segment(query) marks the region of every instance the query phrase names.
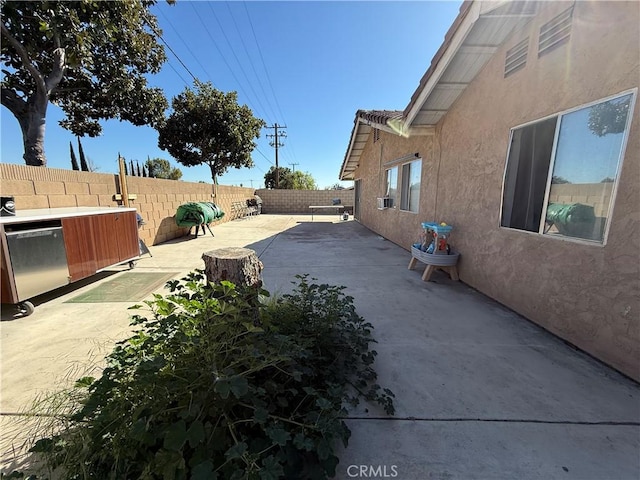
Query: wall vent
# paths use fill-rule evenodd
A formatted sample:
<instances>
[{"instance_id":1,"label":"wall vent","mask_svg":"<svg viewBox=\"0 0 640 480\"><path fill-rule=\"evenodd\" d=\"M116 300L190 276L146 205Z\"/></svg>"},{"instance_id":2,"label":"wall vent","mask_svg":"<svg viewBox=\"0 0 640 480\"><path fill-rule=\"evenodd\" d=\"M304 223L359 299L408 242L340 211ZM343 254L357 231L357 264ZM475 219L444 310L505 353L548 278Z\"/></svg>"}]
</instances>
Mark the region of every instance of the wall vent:
<instances>
[{"instance_id":1,"label":"wall vent","mask_svg":"<svg viewBox=\"0 0 640 480\"><path fill-rule=\"evenodd\" d=\"M545 54L568 41L570 37L572 20L573 6L545 24L540 28L538 52L539 57Z\"/></svg>"},{"instance_id":2,"label":"wall vent","mask_svg":"<svg viewBox=\"0 0 640 480\"><path fill-rule=\"evenodd\" d=\"M525 66L527 58L529 39L528 37L506 52L504 78L508 76Z\"/></svg>"}]
</instances>

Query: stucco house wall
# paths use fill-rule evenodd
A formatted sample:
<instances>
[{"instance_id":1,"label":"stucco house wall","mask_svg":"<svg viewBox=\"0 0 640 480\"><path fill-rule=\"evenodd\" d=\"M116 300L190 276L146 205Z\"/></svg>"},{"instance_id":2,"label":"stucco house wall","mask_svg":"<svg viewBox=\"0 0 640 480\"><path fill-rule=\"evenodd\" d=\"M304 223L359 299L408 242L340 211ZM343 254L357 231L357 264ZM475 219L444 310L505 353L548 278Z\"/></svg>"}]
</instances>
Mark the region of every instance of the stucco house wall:
<instances>
[{"instance_id":1,"label":"stucco house wall","mask_svg":"<svg viewBox=\"0 0 640 480\"><path fill-rule=\"evenodd\" d=\"M362 223L402 246L408 248L421 221L445 221L455 226L450 240L462 254L458 269L463 281L635 379L640 381L640 160L640 129L637 97L613 208L606 244L570 240L500 227L502 187L510 136L510 129L638 86L640 77L640 3L633 2L575 2L570 41L539 58L536 51L540 27L571 5L565 2L540 2L537 15L521 30L511 35L438 124L434 136L404 138L383 134L376 143L370 138L354 177L362 182ZM370 205L382 193L378 173L380 153L387 160L418 150L423 158L420 210L418 215L392 210L378 211ZM505 56L507 50L529 36L528 58L524 68L504 78ZM586 192L569 192L577 197Z\"/></svg>"},{"instance_id":2,"label":"stucco house wall","mask_svg":"<svg viewBox=\"0 0 640 480\"><path fill-rule=\"evenodd\" d=\"M370 135L361 158L365 159L357 169L355 178L360 180L360 212L359 221L375 232L401 246L407 248L417 240L421 230L421 223L435 216L435 188L437 181L437 166L433 161L433 136L420 136L405 138L382 131L376 143ZM391 208L378 211L377 198L384 196L386 188L386 164L392 160L417 153L422 160L421 175L421 188L418 213L400 210L397 203Z\"/></svg>"}]
</instances>

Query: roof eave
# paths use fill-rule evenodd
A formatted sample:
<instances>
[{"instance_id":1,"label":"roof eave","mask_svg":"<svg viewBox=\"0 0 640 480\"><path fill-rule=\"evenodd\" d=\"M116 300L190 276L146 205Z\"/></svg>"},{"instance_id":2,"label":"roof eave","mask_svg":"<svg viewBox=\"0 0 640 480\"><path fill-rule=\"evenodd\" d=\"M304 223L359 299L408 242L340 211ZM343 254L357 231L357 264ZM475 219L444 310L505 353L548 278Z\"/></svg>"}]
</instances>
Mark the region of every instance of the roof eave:
<instances>
[{"instance_id":1,"label":"roof eave","mask_svg":"<svg viewBox=\"0 0 640 480\"><path fill-rule=\"evenodd\" d=\"M433 59L429 68L422 78L408 105L403 112L403 119L409 131L418 126L435 126L495 53L511 32L534 16L537 2L533 0L515 2L510 0L488 1L475 0L464 2L457 17L445 36L445 40ZM487 41L478 42L479 38Z\"/></svg>"}]
</instances>

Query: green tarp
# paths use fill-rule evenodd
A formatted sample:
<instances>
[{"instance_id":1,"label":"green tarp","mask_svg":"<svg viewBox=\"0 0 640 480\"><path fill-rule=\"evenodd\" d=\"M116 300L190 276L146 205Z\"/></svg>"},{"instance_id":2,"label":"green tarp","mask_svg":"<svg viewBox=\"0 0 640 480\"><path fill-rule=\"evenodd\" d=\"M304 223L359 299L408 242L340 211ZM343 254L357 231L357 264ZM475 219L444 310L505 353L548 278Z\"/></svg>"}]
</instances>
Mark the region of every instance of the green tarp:
<instances>
[{"instance_id":1,"label":"green tarp","mask_svg":"<svg viewBox=\"0 0 640 480\"><path fill-rule=\"evenodd\" d=\"M578 203L567 204L549 203L547 209L546 224L555 226L561 234L584 238L588 238L593 235L595 220L594 207Z\"/></svg>"},{"instance_id":2,"label":"green tarp","mask_svg":"<svg viewBox=\"0 0 640 480\"><path fill-rule=\"evenodd\" d=\"M178 207L175 217L176 223L179 227L191 227L211 223L222 218L225 214L220 208L213 203L209 202L189 202Z\"/></svg>"}]
</instances>

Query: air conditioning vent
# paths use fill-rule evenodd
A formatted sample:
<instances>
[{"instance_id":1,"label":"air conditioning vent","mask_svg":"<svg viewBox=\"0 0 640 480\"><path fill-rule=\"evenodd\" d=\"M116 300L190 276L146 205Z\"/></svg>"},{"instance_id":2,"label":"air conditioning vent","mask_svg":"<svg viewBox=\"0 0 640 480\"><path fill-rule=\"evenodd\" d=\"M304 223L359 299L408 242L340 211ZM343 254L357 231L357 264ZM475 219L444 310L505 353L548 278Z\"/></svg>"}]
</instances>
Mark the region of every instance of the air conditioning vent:
<instances>
[{"instance_id":1,"label":"air conditioning vent","mask_svg":"<svg viewBox=\"0 0 640 480\"><path fill-rule=\"evenodd\" d=\"M392 199L388 197L383 197L381 198L377 198L377 207L380 211L381 210L387 209L392 207Z\"/></svg>"}]
</instances>

